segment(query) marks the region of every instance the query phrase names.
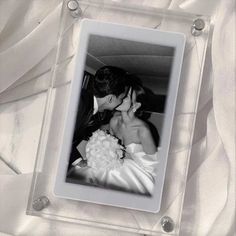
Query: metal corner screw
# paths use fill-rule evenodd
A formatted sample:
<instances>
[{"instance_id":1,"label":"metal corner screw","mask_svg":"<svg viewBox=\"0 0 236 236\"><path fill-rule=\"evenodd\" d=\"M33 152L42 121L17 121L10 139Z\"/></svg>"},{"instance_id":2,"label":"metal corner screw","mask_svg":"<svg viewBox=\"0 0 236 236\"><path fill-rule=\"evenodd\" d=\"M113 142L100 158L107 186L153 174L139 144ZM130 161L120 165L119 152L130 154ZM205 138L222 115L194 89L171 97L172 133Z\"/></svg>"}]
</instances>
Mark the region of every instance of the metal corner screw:
<instances>
[{"instance_id":1,"label":"metal corner screw","mask_svg":"<svg viewBox=\"0 0 236 236\"><path fill-rule=\"evenodd\" d=\"M40 211L47 207L50 203L49 199L45 196L41 196L39 197L33 201L32 205L34 210L39 211Z\"/></svg>"},{"instance_id":2,"label":"metal corner screw","mask_svg":"<svg viewBox=\"0 0 236 236\"><path fill-rule=\"evenodd\" d=\"M67 8L69 9L70 13L73 17L78 18L82 15L82 11L79 5L79 4L78 0L71 0L67 2Z\"/></svg>"},{"instance_id":3,"label":"metal corner screw","mask_svg":"<svg viewBox=\"0 0 236 236\"><path fill-rule=\"evenodd\" d=\"M161 220L161 221L160 223L164 232L172 232L174 229L174 223L172 219L168 216L164 216Z\"/></svg>"},{"instance_id":4,"label":"metal corner screw","mask_svg":"<svg viewBox=\"0 0 236 236\"><path fill-rule=\"evenodd\" d=\"M203 19L199 18L198 18L194 20L192 25L191 28L191 32L193 36L197 36L201 35L203 30L204 30L205 26L205 21Z\"/></svg>"}]
</instances>

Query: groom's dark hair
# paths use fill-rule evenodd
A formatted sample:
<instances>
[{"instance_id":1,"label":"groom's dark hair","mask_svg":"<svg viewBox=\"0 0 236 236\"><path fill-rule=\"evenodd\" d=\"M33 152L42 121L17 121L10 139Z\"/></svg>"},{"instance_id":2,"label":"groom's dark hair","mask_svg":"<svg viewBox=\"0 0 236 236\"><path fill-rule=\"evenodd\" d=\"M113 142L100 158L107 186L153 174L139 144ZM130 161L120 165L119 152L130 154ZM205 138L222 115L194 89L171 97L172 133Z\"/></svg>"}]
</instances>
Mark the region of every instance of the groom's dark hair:
<instances>
[{"instance_id":1,"label":"groom's dark hair","mask_svg":"<svg viewBox=\"0 0 236 236\"><path fill-rule=\"evenodd\" d=\"M105 66L99 69L98 69L95 75L93 83L93 88L94 96L100 98L104 97L110 94L112 94L116 96L117 97L125 91L126 84L125 83L126 74L128 73L122 69L117 67L111 66Z\"/></svg>"}]
</instances>

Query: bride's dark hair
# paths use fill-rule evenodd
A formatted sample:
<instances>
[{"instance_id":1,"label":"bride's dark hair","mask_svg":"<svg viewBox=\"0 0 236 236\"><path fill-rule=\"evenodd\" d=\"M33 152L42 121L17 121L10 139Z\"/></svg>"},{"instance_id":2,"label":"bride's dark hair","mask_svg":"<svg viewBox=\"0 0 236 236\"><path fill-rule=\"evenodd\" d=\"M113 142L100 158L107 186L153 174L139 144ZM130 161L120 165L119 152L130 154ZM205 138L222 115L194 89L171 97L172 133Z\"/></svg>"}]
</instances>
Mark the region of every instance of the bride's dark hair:
<instances>
[{"instance_id":1,"label":"bride's dark hair","mask_svg":"<svg viewBox=\"0 0 236 236\"><path fill-rule=\"evenodd\" d=\"M135 75L131 74L127 74L126 77L126 82L127 86L131 88L131 90L136 92L136 102L137 102L141 103L141 107L137 110L136 115L137 116L140 118L144 119L144 111L146 111L150 110L147 98L147 89L144 87L143 86L141 80ZM146 119L148 118L147 116Z\"/></svg>"}]
</instances>

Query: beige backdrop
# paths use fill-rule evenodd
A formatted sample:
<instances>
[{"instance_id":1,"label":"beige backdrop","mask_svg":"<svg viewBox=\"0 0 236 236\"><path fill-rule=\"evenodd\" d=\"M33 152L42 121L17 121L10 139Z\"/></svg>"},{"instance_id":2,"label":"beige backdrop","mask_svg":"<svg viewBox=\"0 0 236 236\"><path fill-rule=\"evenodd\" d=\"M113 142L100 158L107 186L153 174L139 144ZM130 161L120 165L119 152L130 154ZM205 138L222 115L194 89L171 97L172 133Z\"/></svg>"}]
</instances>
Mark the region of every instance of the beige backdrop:
<instances>
[{"instance_id":1,"label":"beige backdrop","mask_svg":"<svg viewBox=\"0 0 236 236\"><path fill-rule=\"evenodd\" d=\"M0 176L0 232L11 235L112 235L134 235L132 234L92 228L42 219L38 217L26 216L25 212L29 190L43 116L43 110L45 103L45 95L42 91L46 90L49 84L50 69L54 58L61 5L61 0L1 0L0 5ZM182 220L181 236L218 236L234 234L235 184L235 73L235 5L234 0L168 0L150 1L141 0L132 2L142 4L209 15L213 18L214 29L211 43L208 49L204 71L197 118L191 157ZM28 97L28 91L36 95Z\"/></svg>"}]
</instances>

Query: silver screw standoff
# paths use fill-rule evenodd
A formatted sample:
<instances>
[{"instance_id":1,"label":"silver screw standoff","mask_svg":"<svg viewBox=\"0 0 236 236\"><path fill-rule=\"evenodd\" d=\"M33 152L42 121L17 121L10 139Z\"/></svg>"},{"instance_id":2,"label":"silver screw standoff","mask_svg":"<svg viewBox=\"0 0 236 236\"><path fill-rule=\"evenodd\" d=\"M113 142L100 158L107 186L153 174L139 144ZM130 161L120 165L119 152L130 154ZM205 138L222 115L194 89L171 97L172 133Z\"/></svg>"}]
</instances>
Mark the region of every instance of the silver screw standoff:
<instances>
[{"instance_id":1,"label":"silver screw standoff","mask_svg":"<svg viewBox=\"0 0 236 236\"><path fill-rule=\"evenodd\" d=\"M32 205L34 210L39 211L40 211L47 207L50 203L49 199L45 196L40 196L40 197L34 200Z\"/></svg>"},{"instance_id":2,"label":"silver screw standoff","mask_svg":"<svg viewBox=\"0 0 236 236\"><path fill-rule=\"evenodd\" d=\"M191 28L191 32L193 36L197 36L201 35L205 27L205 21L203 19L199 18L198 18L194 20L192 25Z\"/></svg>"},{"instance_id":3,"label":"silver screw standoff","mask_svg":"<svg viewBox=\"0 0 236 236\"><path fill-rule=\"evenodd\" d=\"M69 2L68 0L67 7L69 10L71 15L76 18L80 17L82 15L82 11L79 5L79 4L78 0L70 0Z\"/></svg>"},{"instance_id":4,"label":"silver screw standoff","mask_svg":"<svg viewBox=\"0 0 236 236\"><path fill-rule=\"evenodd\" d=\"M172 232L174 229L174 223L172 219L168 216L164 216L161 220L161 225L164 232Z\"/></svg>"}]
</instances>

